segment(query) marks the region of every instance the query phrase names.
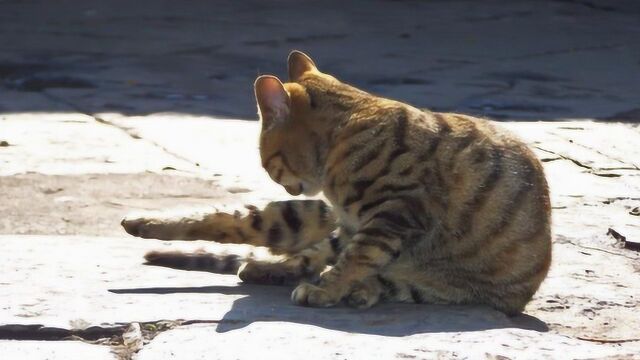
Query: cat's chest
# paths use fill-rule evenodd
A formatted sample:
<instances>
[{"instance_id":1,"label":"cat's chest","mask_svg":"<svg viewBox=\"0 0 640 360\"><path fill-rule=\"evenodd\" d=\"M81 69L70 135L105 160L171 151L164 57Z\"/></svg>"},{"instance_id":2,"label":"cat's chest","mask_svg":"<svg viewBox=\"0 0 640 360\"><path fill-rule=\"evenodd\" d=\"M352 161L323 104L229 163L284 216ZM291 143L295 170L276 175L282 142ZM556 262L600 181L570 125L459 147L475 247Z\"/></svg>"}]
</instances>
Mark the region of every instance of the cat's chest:
<instances>
[{"instance_id":1,"label":"cat's chest","mask_svg":"<svg viewBox=\"0 0 640 360\"><path fill-rule=\"evenodd\" d=\"M326 183L323 191L325 198L330 202L332 206L332 210L336 216L340 225L342 229L348 233L354 234L359 228L359 224L358 217L350 211L350 209L345 209L340 203L338 199L339 195L335 192L335 188L331 186L327 186Z\"/></svg>"},{"instance_id":2,"label":"cat's chest","mask_svg":"<svg viewBox=\"0 0 640 360\"><path fill-rule=\"evenodd\" d=\"M348 234L355 234L359 227L359 222L357 217L348 213L345 209L340 206L334 206L333 210L338 219L338 223L344 232Z\"/></svg>"}]
</instances>

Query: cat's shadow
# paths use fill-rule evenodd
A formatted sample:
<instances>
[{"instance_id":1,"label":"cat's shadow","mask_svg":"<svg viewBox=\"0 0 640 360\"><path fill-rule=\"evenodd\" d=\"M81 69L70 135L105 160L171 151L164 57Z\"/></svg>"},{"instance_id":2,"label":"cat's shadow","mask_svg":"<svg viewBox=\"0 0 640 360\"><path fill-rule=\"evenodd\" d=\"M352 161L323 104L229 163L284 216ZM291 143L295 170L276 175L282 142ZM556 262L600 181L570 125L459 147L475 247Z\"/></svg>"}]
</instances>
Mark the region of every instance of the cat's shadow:
<instances>
[{"instance_id":1,"label":"cat's shadow","mask_svg":"<svg viewBox=\"0 0 640 360\"><path fill-rule=\"evenodd\" d=\"M291 303L290 298L291 288L287 287L240 284L236 286L181 287L114 289L109 292L127 294L215 293L246 296L234 301L231 308L218 323L216 332L225 332L245 327L254 322L281 321L318 326L324 328L348 332L389 336L404 336L425 333L474 331L507 328L517 328L544 332L549 330L544 322L532 316L524 314L510 317L490 308L482 306L461 306L398 304L381 304L366 310L360 310L343 307L321 309L296 306Z\"/></svg>"}]
</instances>

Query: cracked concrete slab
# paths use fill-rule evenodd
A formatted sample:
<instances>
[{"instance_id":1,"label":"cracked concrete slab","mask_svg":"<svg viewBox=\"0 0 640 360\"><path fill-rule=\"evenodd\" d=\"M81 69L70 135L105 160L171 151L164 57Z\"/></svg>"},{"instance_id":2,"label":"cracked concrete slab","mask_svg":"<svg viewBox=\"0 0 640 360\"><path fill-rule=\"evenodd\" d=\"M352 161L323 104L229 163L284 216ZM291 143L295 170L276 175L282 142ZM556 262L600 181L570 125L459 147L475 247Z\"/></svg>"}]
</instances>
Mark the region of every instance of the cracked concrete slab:
<instances>
[{"instance_id":1,"label":"cracked concrete slab","mask_svg":"<svg viewBox=\"0 0 640 360\"><path fill-rule=\"evenodd\" d=\"M42 114L32 113L20 113L18 114L0 114L1 135L10 145L0 151L0 175L4 176L32 172L47 174L125 173L149 171L158 172L167 167L191 170L192 165L167 153L162 149L143 139L136 139L119 129L96 121L93 117L77 113Z\"/></svg>"},{"instance_id":2,"label":"cracked concrete slab","mask_svg":"<svg viewBox=\"0 0 640 360\"><path fill-rule=\"evenodd\" d=\"M118 294L108 291L114 289L131 289L151 287L180 287L185 288L211 285L214 281L220 286L232 286L238 282L237 277L231 275L223 276L194 272L182 272L168 269L142 266L144 252L149 250L166 247L154 241L139 241L126 237L115 238L29 236L2 235L3 273L8 274L1 282L3 310L0 319L1 324L38 324L55 327L68 328L74 321L79 320L90 325L111 324L119 322L144 321L168 319L221 317L226 312L221 302L235 299L233 295L214 294L199 296L186 290L184 294L161 296L150 294ZM210 249L221 251L220 246Z\"/></svg>"},{"instance_id":3,"label":"cracked concrete slab","mask_svg":"<svg viewBox=\"0 0 640 360\"><path fill-rule=\"evenodd\" d=\"M1 272L8 275L0 284L3 308L0 324L38 324L65 329L81 326L99 326L107 329L135 322L154 323L162 319L176 324L147 341L137 356L141 358L166 357L171 351L180 358L236 358L240 352L213 350L259 334L254 343L286 357L292 338L300 337L301 346L290 351L291 355L313 344L329 342L332 346L318 351L320 357L356 357L382 344L390 356L426 358L460 356L506 356L555 358L572 349L575 358L608 357L633 358L640 350L637 331L640 327L635 312L640 281L637 252L628 250L606 232L611 227L631 240L640 239L640 224L630 211L640 203L640 185L637 170L608 170L620 176L603 178L591 170L610 167L612 160L632 164L638 151L635 146L640 136L631 124L610 125L588 121L503 124L531 144L543 160L561 153L562 158L544 163L551 187L554 210L554 261L548 278L522 317L508 318L487 308L395 305L383 305L365 313L348 309L310 309L293 306L289 300L290 288L240 285L236 276L181 271L141 265L144 252L154 249L181 249L189 252L202 248L211 252L249 254L251 248L199 242L161 242L120 236L117 220L127 209L168 211L180 204L192 207L219 207L228 211L253 197L263 201L285 198L279 192L268 192L269 180L258 165L239 168L234 163L258 163L256 144L259 123L186 117L177 115L156 115L144 117L103 116L119 128L107 127L134 142L120 127L139 135L143 140L200 166L191 174L96 174L83 177L28 174L3 178L3 188L17 195L9 179L28 190L40 185L37 208L86 219L87 227L70 220L66 230L80 234L113 235L117 237L55 236L29 221L29 213L16 214L3 228L2 233L40 233L44 236L0 235ZM246 192L235 193L221 180L215 174L246 187ZM610 130L621 139L613 147L599 138ZM72 197L67 208L55 208L56 197ZM114 182L129 184L116 191L101 191ZM91 191L92 204L81 200L89 197L87 191ZM83 213L69 210L76 207L88 209ZM92 220L91 213L106 213ZM17 231L14 225L21 223L24 230ZM93 176L93 183L80 186ZM116 203L116 210L103 211ZM80 145L86 137L76 136ZM52 178L64 185L57 188ZM228 160L237 152L238 160Z\"/></svg>"},{"instance_id":4,"label":"cracked concrete slab","mask_svg":"<svg viewBox=\"0 0 640 360\"><path fill-rule=\"evenodd\" d=\"M182 208L186 211L217 208L223 210L238 204L243 200L231 194L215 178L209 179L182 175L173 171L163 171L162 173L104 174L52 175L31 173L8 176L0 176L0 187L8 200L0 202L0 233L9 234L46 234L71 235L77 234L111 236L123 235L119 223L126 213L138 211L150 211Z\"/></svg>"},{"instance_id":5,"label":"cracked concrete slab","mask_svg":"<svg viewBox=\"0 0 640 360\"><path fill-rule=\"evenodd\" d=\"M289 323L255 323L241 330L220 334L215 326L197 325L175 329L159 335L153 342L139 352L137 359L146 360L162 358L199 359L242 359L254 357L257 352L264 353L267 359L299 359L311 356L315 359L364 359L374 357L384 359L503 359L507 358L528 359L555 359L564 358L569 354L572 359L615 358L633 358L637 356L636 349L617 349L560 336L518 329L490 330L462 332L439 332L399 337L388 337L358 333L341 333L308 325L293 325ZM250 346L236 346L245 342L247 338L253 339ZM265 334L258 338L254 334Z\"/></svg>"},{"instance_id":6,"label":"cracked concrete slab","mask_svg":"<svg viewBox=\"0 0 640 360\"><path fill-rule=\"evenodd\" d=\"M280 198L290 197L282 187L270 181L267 174L262 168L258 148L259 126L258 122L227 119L218 119L214 121L206 117L194 117L172 114L162 114L134 117L126 117L118 115L99 114L114 123L131 129L145 138L160 144L174 154L190 159L199 165L199 170L207 176L225 174L218 180L227 190L253 202L262 202Z\"/></svg>"},{"instance_id":7,"label":"cracked concrete slab","mask_svg":"<svg viewBox=\"0 0 640 360\"><path fill-rule=\"evenodd\" d=\"M1 282L4 303L0 324L38 324L69 329L78 324L102 326L163 320L183 320L216 324L182 327L157 336L138 354L142 358L164 358L169 350L181 358L200 358L204 356L222 359L242 357L231 345L254 333L253 347L264 343L275 354L293 354L313 344L330 341L331 349L318 350L318 356L330 358L337 351L350 358L369 352L383 341L385 352L411 353L428 351L423 357L440 353L479 356L485 353L505 356L534 354L553 359L572 347L574 358L597 357L632 354L640 350L640 343L632 342L607 347L579 339L628 339L640 325L623 312L633 312L637 305L638 274L620 276L631 269L638 258L612 262L609 254L573 246L560 236L553 248L556 254L550 276L524 315L512 319L485 307L461 307L402 305L384 305L365 312L345 308L329 309L313 309L294 306L289 301L290 288L238 285L235 275L217 275L141 266L141 258L145 251L158 248L192 250L203 245L211 252L248 252L247 248L191 243L165 244L155 241L126 238L61 237L41 236L0 236L2 253L12 250L12 263L5 259L2 273L10 275ZM300 349L288 347L299 336ZM485 344L484 348L468 347L473 343Z\"/></svg>"},{"instance_id":8,"label":"cracked concrete slab","mask_svg":"<svg viewBox=\"0 0 640 360\"><path fill-rule=\"evenodd\" d=\"M14 341L0 340L0 351L5 359L36 359L59 360L84 360L88 359L97 360L114 360L118 359L116 355L112 353L108 347L78 342L62 342L40 341Z\"/></svg>"},{"instance_id":9,"label":"cracked concrete slab","mask_svg":"<svg viewBox=\"0 0 640 360\"><path fill-rule=\"evenodd\" d=\"M634 130L640 129L639 125L630 125L619 123L612 123L605 126L601 123L585 120L577 120L571 121L554 122L554 125L542 126L538 123L508 124L522 137L531 141L533 147L552 155L557 154L578 162L580 166L604 172L618 170L640 170L640 165L635 158L629 157L629 148L633 148L639 139ZM605 129L607 136L594 136Z\"/></svg>"}]
</instances>

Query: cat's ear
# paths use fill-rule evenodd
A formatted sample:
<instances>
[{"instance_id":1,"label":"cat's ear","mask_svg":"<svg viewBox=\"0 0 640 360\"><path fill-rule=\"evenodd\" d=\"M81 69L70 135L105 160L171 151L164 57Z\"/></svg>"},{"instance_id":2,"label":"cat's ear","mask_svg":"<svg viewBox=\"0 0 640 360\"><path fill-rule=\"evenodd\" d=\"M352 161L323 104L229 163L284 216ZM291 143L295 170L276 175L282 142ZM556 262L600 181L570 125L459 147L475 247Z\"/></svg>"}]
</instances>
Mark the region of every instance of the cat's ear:
<instances>
[{"instance_id":1,"label":"cat's ear","mask_svg":"<svg viewBox=\"0 0 640 360\"><path fill-rule=\"evenodd\" d=\"M307 71L313 71L318 69L312 59L307 55L302 52L297 50L293 50L288 57L288 72L290 81L295 81Z\"/></svg>"},{"instance_id":2,"label":"cat's ear","mask_svg":"<svg viewBox=\"0 0 640 360\"><path fill-rule=\"evenodd\" d=\"M268 130L286 122L289 116L290 110L290 98L282 83L277 77L269 75L264 75L257 78L254 84L255 95L262 122L263 130Z\"/></svg>"}]
</instances>

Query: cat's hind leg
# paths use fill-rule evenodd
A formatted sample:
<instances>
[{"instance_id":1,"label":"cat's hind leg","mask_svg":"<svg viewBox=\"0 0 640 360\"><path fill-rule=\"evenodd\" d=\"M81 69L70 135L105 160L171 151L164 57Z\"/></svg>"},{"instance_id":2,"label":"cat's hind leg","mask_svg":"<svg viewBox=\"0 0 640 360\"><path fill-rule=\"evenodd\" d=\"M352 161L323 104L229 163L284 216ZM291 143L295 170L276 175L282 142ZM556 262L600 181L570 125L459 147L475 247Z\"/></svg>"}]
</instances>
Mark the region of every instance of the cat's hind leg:
<instances>
[{"instance_id":1,"label":"cat's hind leg","mask_svg":"<svg viewBox=\"0 0 640 360\"><path fill-rule=\"evenodd\" d=\"M243 282L260 284L279 285L289 285L296 284L301 280L314 281L325 268L329 264L334 263L343 246L344 237L342 240L338 235L331 235L323 240L291 256L280 262L248 261L240 270L238 274L240 278Z\"/></svg>"},{"instance_id":2,"label":"cat's hind leg","mask_svg":"<svg viewBox=\"0 0 640 360\"><path fill-rule=\"evenodd\" d=\"M426 281L420 276L415 276L411 274L404 274L391 271L383 271L382 273L370 277L363 281L357 283L350 289L350 294L345 297L345 301L348 306L359 308L368 308L376 304L380 301L425 304L458 304L468 302L471 297L469 292L432 281Z\"/></svg>"},{"instance_id":3,"label":"cat's hind leg","mask_svg":"<svg viewBox=\"0 0 640 360\"><path fill-rule=\"evenodd\" d=\"M224 243L248 244L256 246L266 246L273 254L294 254L328 237L332 231L336 228L335 217L328 206L321 200L288 200L268 203L263 209L252 206L247 206L248 211L229 213L218 212L190 217L147 217L127 218L123 219L121 224L129 234L144 238L152 238L164 240L208 240Z\"/></svg>"},{"instance_id":4,"label":"cat's hind leg","mask_svg":"<svg viewBox=\"0 0 640 360\"><path fill-rule=\"evenodd\" d=\"M380 296L387 301L394 302L440 304L460 304L472 302L475 297L472 287L464 285L454 280L449 276L445 276L443 272L435 269L416 267L410 262L397 262L384 269L381 273L375 276L376 283L377 283L381 292Z\"/></svg>"}]
</instances>

